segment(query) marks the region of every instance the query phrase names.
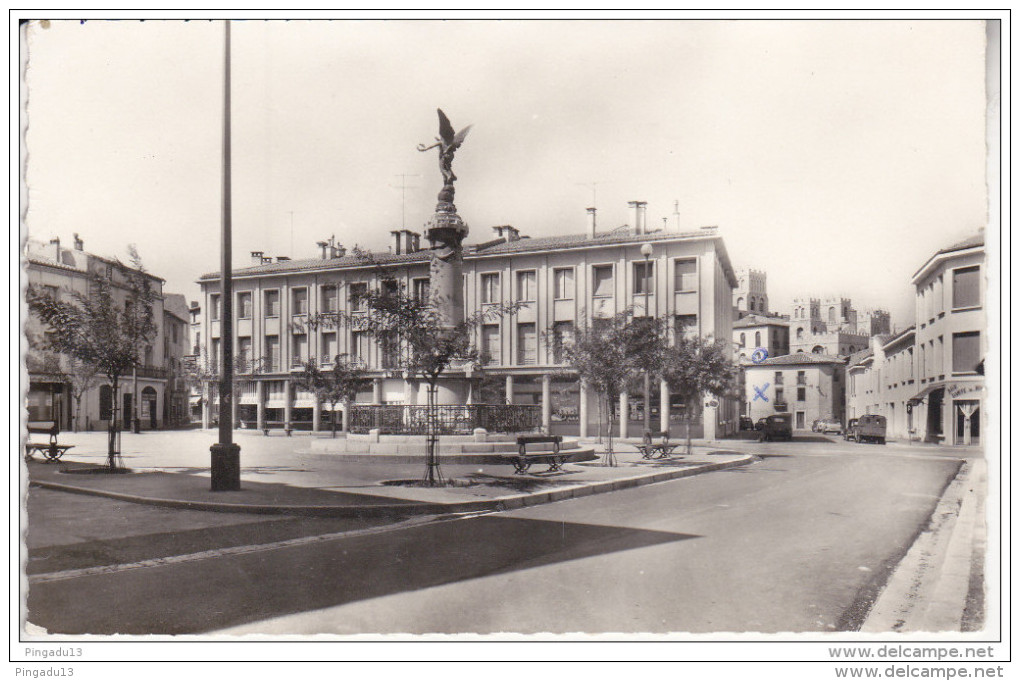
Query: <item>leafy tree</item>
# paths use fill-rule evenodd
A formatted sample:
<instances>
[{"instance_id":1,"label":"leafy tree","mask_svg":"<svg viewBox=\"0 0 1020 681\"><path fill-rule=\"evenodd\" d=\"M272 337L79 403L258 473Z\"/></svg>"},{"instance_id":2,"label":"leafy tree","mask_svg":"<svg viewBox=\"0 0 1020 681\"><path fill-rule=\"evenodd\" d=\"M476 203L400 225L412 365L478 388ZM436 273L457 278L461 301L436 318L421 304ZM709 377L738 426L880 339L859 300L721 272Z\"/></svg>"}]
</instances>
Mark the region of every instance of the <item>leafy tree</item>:
<instances>
[{"instance_id":1,"label":"leafy tree","mask_svg":"<svg viewBox=\"0 0 1020 681\"><path fill-rule=\"evenodd\" d=\"M444 304L433 289L425 299L407 293L390 272L376 264L376 273L381 287L366 292L359 298L363 312L341 311L316 315L309 319L310 328L343 326L353 330L369 332L383 349L390 354L394 368L403 372L405 379L413 382L424 381L428 386L430 433L424 481L430 485L441 484L442 479L436 455L436 430L434 398L436 387L443 373L455 365L477 364L479 354L473 340L481 324L520 310L521 303L493 305L469 315L461 321L452 323L443 312ZM371 255L356 251L365 260L371 262Z\"/></svg>"},{"instance_id":2,"label":"leafy tree","mask_svg":"<svg viewBox=\"0 0 1020 681\"><path fill-rule=\"evenodd\" d=\"M217 381L220 374L219 362L209 358L203 346L199 355L185 358L182 362L182 373L186 385L200 389L209 384L218 385ZM263 373L268 360L264 358L253 359L235 355L234 359L233 384L233 399L232 404L235 409L234 420L237 427L236 407L239 403L244 384L255 376Z\"/></svg>"},{"instance_id":3,"label":"leafy tree","mask_svg":"<svg viewBox=\"0 0 1020 681\"><path fill-rule=\"evenodd\" d=\"M74 402L74 431L77 432L81 426L81 401L87 392L97 385L99 372L96 366L92 363L77 358L65 356L67 367L64 371L65 381L69 386L71 396Z\"/></svg>"},{"instance_id":4,"label":"leafy tree","mask_svg":"<svg viewBox=\"0 0 1020 681\"><path fill-rule=\"evenodd\" d=\"M108 466L111 470L118 468L119 453L117 436L121 425L118 412L120 378L140 365L140 348L154 339L158 330L151 310L159 295L152 289L152 279L148 276L134 247L130 247L131 267L116 261L114 270L117 281L95 274L90 275L87 294L71 291L60 301L47 292L30 287L26 296L30 310L48 327L40 349L64 354L75 360L92 366L109 380L113 396L113 411L108 430ZM115 289L122 294L115 295Z\"/></svg>"},{"instance_id":5,"label":"leafy tree","mask_svg":"<svg viewBox=\"0 0 1020 681\"><path fill-rule=\"evenodd\" d=\"M672 393L679 394L685 406L687 453L691 454L690 422L705 394L720 398L731 396L737 385L737 368L732 361L732 351L726 342L707 338L694 337L678 334L672 345L666 348L659 373L669 386Z\"/></svg>"},{"instance_id":6,"label":"leafy tree","mask_svg":"<svg viewBox=\"0 0 1020 681\"><path fill-rule=\"evenodd\" d=\"M331 369L322 370L314 360L306 361L302 372L297 380L297 385L303 389L313 392L319 400L330 405L331 415L331 436L335 438L337 429L335 405L343 401L345 412L349 409L349 403L356 398L357 392L367 384L366 372L360 362L348 360L345 354L335 356Z\"/></svg>"},{"instance_id":7,"label":"leafy tree","mask_svg":"<svg viewBox=\"0 0 1020 681\"><path fill-rule=\"evenodd\" d=\"M582 315L581 322L574 330L572 339L562 339L553 333L556 350L564 360L599 397L599 408L605 413L608 426L608 446L603 458L603 465L616 466L611 421L612 405L622 392L632 387L646 370L654 370L661 365L663 350L666 344L664 326L658 319L637 316L629 309L607 318L594 318L589 321Z\"/></svg>"}]
</instances>

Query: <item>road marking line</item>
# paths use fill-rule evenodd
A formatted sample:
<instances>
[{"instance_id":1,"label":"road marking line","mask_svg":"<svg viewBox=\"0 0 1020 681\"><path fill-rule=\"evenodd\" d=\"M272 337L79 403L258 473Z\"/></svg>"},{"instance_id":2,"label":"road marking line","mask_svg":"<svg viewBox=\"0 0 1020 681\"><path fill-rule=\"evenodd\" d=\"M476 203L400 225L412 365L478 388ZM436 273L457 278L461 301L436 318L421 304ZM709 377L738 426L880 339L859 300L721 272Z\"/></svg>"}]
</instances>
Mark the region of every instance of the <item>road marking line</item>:
<instances>
[{"instance_id":1,"label":"road marking line","mask_svg":"<svg viewBox=\"0 0 1020 681\"><path fill-rule=\"evenodd\" d=\"M39 584L99 575L112 574L125 571L194 562L210 559L275 550L341 539L374 535L434 523L465 519L486 514L486 513L447 514L440 516L425 516L413 518L395 524L363 529L301 537L262 544L253 544L143 560L129 563L100 566L31 575L27 576L29 584Z\"/></svg>"}]
</instances>

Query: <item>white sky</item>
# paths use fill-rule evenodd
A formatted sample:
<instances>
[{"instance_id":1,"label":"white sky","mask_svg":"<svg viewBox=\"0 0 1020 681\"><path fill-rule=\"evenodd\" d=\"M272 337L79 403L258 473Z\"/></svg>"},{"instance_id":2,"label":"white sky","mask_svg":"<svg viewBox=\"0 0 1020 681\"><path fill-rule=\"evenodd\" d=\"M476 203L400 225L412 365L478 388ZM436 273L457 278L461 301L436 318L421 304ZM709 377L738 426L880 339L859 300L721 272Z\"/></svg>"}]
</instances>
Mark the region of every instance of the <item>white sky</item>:
<instances>
[{"instance_id":1,"label":"white sky","mask_svg":"<svg viewBox=\"0 0 1020 681\"><path fill-rule=\"evenodd\" d=\"M457 128L475 125L456 158L457 207L472 229L469 242L489 239L491 225L512 224L531 236L582 232L595 181L601 229L629 223L628 200L646 200L650 225L657 228L678 199L681 229L718 224L735 266L766 269L772 308L783 311L793 295L843 293L861 307L886 307L901 327L913 318L909 277L934 251L972 234L987 221L985 178L984 24L976 21L848 21L249 22L233 23L234 263L245 266L250 249L298 258L317 256L315 242L334 234L342 244L385 250L390 230L401 228L401 172L407 177L406 226L420 232L441 184L434 150L422 155L414 147L437 135L436 107L442 107ZM83 236L87 251L124 257L127 243L136 243L149 270L167 280L166 290L197 298L196 277L219 268L222 23L72 21L29 28L28 230L36 238Z\"/></svg>"}]
</instances>

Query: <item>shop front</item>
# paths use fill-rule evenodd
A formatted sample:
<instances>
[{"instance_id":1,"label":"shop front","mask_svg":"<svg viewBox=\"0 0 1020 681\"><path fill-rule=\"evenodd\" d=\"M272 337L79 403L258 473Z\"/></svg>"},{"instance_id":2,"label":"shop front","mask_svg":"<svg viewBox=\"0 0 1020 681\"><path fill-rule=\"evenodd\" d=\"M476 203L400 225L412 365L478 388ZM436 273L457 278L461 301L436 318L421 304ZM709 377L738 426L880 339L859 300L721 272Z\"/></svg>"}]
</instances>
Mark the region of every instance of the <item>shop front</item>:
<instances>
[{"instance_id":1,"label":"shop front","mask_svg":"<svg viewBox=\"0 0 1020 681\"><path fill-rule=\"evenodd\" d=\"M981 444L983 399L985 390L983 381L945 381L932 384L906 402L912 419L924 431L918 435L926 442L966 446ZM919 419L918 412L922 415Z\"/></svg>"}]
</instances>

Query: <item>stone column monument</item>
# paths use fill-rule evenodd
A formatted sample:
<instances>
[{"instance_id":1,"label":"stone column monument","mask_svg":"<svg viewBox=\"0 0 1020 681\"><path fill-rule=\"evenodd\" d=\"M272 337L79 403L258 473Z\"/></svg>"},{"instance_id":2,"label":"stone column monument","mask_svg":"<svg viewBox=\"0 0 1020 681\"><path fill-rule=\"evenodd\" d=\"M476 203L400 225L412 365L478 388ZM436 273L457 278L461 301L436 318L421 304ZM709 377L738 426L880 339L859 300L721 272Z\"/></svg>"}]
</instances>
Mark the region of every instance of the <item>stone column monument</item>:
<instances>
[{"instance_id":1,"label":"stone column monument","mask_svg":"<svg viewBox=\"0 0 1020 681\"><path fill-rule=\"evenodd\" d=\"M426 236L434 245L430 266L430 293L446 326L451 329L464 321L463 277L463 242L469 231L468 227L457 213L454 201L456 177L453 172L452 167L455 152L461 145L470 129L470 125L456 133L444 112L438 109L440 135L432 145L419 144L417 148L423 152L435 148L439 149L439 166L445 183L438 194L435 212L425 223ZM440 382L435 399L437 404L467 404L467 381L456 379L447 379Z\"/></svg>"}]
</instances>

